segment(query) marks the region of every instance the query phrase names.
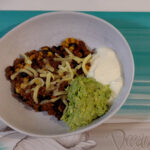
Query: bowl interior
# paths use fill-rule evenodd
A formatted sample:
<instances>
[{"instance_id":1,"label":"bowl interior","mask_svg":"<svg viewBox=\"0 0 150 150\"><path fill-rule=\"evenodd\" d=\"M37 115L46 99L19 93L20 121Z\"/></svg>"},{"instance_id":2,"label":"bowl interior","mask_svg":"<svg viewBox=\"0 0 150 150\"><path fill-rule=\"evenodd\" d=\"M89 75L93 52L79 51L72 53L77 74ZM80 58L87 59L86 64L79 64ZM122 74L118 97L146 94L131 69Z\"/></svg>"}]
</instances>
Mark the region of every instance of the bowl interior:
<instances>
[{"instance_id":1,"label":"bowl interior","mask_svg":"<svg viewBox=\"0 0 150 150\"><path fill-rule=\"evenodd\" d=\"M122 66L124 79L124 85L122 90L116 99L114 103L108 112L102 117L96 120L87 126L76 131L75 132L85 131L98 125L102 123L106 119L116 112L124 102L128 95L132 84L134 72L134 68L132 55L129 47L127 43L119 32L112 26L108 23L102 20L95 17L84 14L79 13L67 12L60 12L58 13L49 13L45 14L35 17L24 23L20 25L11 31L2 38L0 42L1 51L2 53L0 61L0 84L1 82L0 91L1 98L0 101L0 116L8 125L17 130L30 135L41 136L50 136L63 135L70 134L69 128L61 121L57 121L54 117L47 115L47 113L36 112L31 109L26 108L26 106L17 100L13 97L10 88L10 83L6 80L4 71L5 67L12 64L14 59L20 55L20 54L33 49L38 49L43 46L48 45L48 46L57 45L63 40L67 37L73 37L78 38L84 41L91 49L98 48L102 46L106 46L113 49L117 54L120 60Z\"/></svg>"}]
</instances>

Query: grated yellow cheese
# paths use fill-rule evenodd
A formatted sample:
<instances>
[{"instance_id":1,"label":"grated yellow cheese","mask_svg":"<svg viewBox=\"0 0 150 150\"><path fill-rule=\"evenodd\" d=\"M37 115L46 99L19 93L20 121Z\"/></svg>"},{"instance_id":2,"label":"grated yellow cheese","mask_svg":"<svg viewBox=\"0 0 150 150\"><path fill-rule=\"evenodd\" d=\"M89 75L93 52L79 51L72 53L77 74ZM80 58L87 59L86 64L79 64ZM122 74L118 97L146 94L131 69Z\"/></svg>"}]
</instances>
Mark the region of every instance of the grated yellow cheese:
<instances>
[{"instance_id":1,"label":"grated yellow cheese","mask_svg":"<svg viewBox=\"0 0 150 150\"><path fill-rule=\"evenodd\" d=\"M55 57L56 56L60 58L62 58L59 54L55 53Z\"/></svg>"},{"instance_id":2,"label":"grated yellow cheese","mask_svg":"<svg viewBox=\"0 0 150 150\"><path fill-rule=\"evenodd\" d=\"M65 48L65 50L70 56L74 56L72 52L71 54L71 51L67 48Z\"/></svg>"},{"instance_id":3,"label":"grated yellow cheese","mask_svg":"<svg viewBox=\"0 0 150 150\"><path fill-rule=\"evenodd\" d=\"M43 86L44 84L44 82L42 78L37 77L37 78L32 79L29 83L29 85L31 85L35 83L37 85Z\"/></svg>"},{"instance_id":4,"label":"grated yellow cheese","mask_svg":"<svg viewBox=\"0 0 150 150\"><path fill-rule=\"evenodd\" d=\"M46 90L47 92L50 87L50 81L52 77L54 80L54 75L50 72L48 72L46 78Z\"/></svg>"},{"instance_id":5,"label":"grated yellow cheese","mask_svg":"<svg viewBox=\"0 0 150 150\"><path fill-rule=\"evenodd\" d=\"M10 80L14 80L17 76L19 73L24 72L28 74L29 76L33 76L33 74L29 71L25 69L20 69L19 71L13 74L12 74L10 78L12 79Z\"/></svg>"},{"instance_id":6,"label":"grated yellow cheese","mask_svg":"<svg viewBox=\"0 0 150 150\"><path fill-rule=\"evenodd\" d=\"M79 63L83 61L83 59L76 56L72 53L70 51L68 48L65 48L66 52L68 53L71 58L72 59Z\"/></svg>"},{"instance_id":7,"label":"grated yellow cheese","mask_svg":"<svg viewBox=\"0 0 150 150\"><path fill-rule=\"evenodd\" d=\"M21 55L25 58L24 59L25 63L31 65L32 63L32 62L29 58L29 57L24 54Z\"/></svg>"},{"instance_id":8,"label":"grated yellow cheese","mask_svg":"<svg viewBox=\"0 0 150 150\"><path fill-rule=\"evenodd\" d=\"M67 67L62 66L64 65L59 65L58 68L63 72L67 71Z\"/></svg>"},{"instance_id":9,"label":"grated yellow cheese","mask_svg":"<svg viewBox=\"0 0 150 150\"><path fill-rule=\"evenodd\" d=\"M58 79L56 80L55 80L52 82L50 83L53 85L62 81L63 80Z\"/></svg>"},{"instance_id":10,"label":"grated yellow cheese","mask_svg":"<svg viewBox=\"0 0 150 150\"><path fill-rule=\"evenodd\" d=\"M36 87L31 90L35 91L33 93L33 99L36 104L38 104L38 100L37 95L38 97L38 92L41 86L39 85L36 86Z\"/></svg>"},{"instance_id":11,"label":"grated yellow cheese","mask_svg":"<svg viewBox=\"0 0 150 150\"><path fill-rule=\"evenodd\" d=\"M63 78L60 82L65 81L69 81L73 79L69 76L66 76L64 77Z\"/></svg>"},{"instance_id":12,"label":"grated yellow cheese","mask_svg":"<svg viewBox=\"0 0 150 150\"><path fill-rule=\"evenodd\" d=\"M36 78L38 75L37 71L31 67L29 66L25 66L25 70L26 69L33 73L33 74Z\"/></svg>"},{"instance_id":13,"label":"grated yellow cheese","mask_svg":"<svg viewBox=\"0 0 150 150\"><path fill-rule=\"evenodd\" d=\"M62 98L63 103L67 106L66 107L68 106L67 97L66 95L63 95ZM65 107L65 109L66 109L66 108Z\"/></svg>"},{"instance_id":14,"label":"grated yellow cheese","mask_svg":"<svg viewBox=\"0 0 150 150\"><path fill-rule=\"evenodd\" d=\"M46 90L47 92L50 87L50 83L51 75L50 71L46 76Z\"/></svg>"},{"instance_id":15,"label":"grated yellow cheese","mask_svg":"<svg viewBox=\"0 0 150 150\"><path fill-rule=\"evenodd\" d=\"M47 99L41 102L40 104L45 104L50 102L54 103L55 102L61 98L63 102L67 107L68 105L67 98L66 96L67 92L65 91L58 91L60 84L64 81L68 81L66 82L70 83L76 73L77 70L81 68L85 74L87 74L86 65L89 60L90 60L91 56L91 54L90 54L85 58L80 58L76 56L67 48L65 48L65 51L69 54L64 58L60 56L60 55L56 53L57 58L54 58L55 61L60 61L61 63L62 64L58 66L58 69L56 73L55 74L51 73L54 72L54 68L49 64L48 60L44 59L45 67L41 69L35 69L31 67L32 62L29 57L24 54L22 55L24 58L25 64L26 64L24 68L22 69L17 70L17 72L10 76L13 81L20 72L24 72L28 74L29 76L33 76L35 78L28 82L29 81L23 82L20 86L21 88L25 88L26 86L36 84L36 86L30 90L33 90L33 99L36 104L38 104L38 94L40 87L44 86L44 83L46 87L46 91L54 90L53 96L57 96L58 97L48 100ZM73 60L74 60L79 64L73 69L71 68L70 63ZM51 53L47 54L50 56L53 54ZM46 78L46 81L45 81L41 78ZM64 73L65 71L65 75Z\"/></svg>"},{"instance_id":16,"label":"grated yellow cheese","mask_svg":"<svg viewBox=\"0 0 150 150\"><path fill-rule=\"evenodd\" d=\"M79 70L82 66L82 64L80 64L74 68L76 69L74 70Z\"/></svg>"},{"instance_id":17,"label":"grated yellow cheese","mask_svg":"<svg viewBox=\"0 0 150 150\"><path fill-rule=\"evenodd\" d=\"M64 71L59 69L57 72L58 72L59 76L63 76Z\"/></svg>"},{"instance_id":18,"label":"grated yellow cheese","mask_svg":"<svg viewBox=\"0 0 150 150\"><path fill-rule=\"evenodd\" d=\"M66 61L66 65L70 74L70 78L73 79L74 74L69 63L67 62Z\"/></svg>"},{"instance_id":19,"label":"grated yellow cheese","mask_svg":"<svg viewBox=\"0 0 150 150\"><path fill-rule=\"evenodd\" d=\"M44 74L42 74L41 72L40 77L47 77L47 74L42 73Z\"/></svg>"},{"instance_id":20,"label":"grated yellow cheese","mask_svg":"<svg viewBox=\"0 0 150 150\"><path fill-rule=\"evenodd\" d=\"M40 103L41 105L46 104L52 102L53 103L60 99L62 97L60 96L49 100L44 100L41 102Z\"/></svg>"},{"instance_id":21,"label":"grated yellow cheese","mask_svg":"<svg viewBox=\"0 0 150 150\"><path fill-rule=\"evenodd\" d=\"M35 78L29 82L29 85L31 85L35 83L36 85L36 87L31 89L34 91L33 94L33 99L36 104L38 103L38 97L37 99L38 93L38 92L40 88L41 87L45 84L44 83L43 79L39 78Z\"/></svg>"},{"instance_id":22,"label":"grated yellow cheese","mask_svg":"<svg viewBox=\"0 0 150 150\"><path fill-rule=\"evenodd\" d=\"M22 69L18 70L17 72L12 75L11 76L11 80L14 80L17 76L19 73L24 72L28 74L29 76L33 76L33 74L36 78L38 75L38 74L36 70L27 65Z\"/></svg>"},{"instance_id":23,"label":"grated yellow cheese","mask_svg":"<svg viewBox=\"0 0 150 150\"><path fill-rule=\"evenodd\" d=\"M77 65L73 70L73 73L76 74L77 74L77 70L79 70L82 66L82 64Z\"/></svg>"},{"instance_id":24,"label":"grated yellow cheese","mask_svg":"<svg viewBox=\"0 0 150 150\"><path fill-rule=\"evenodd\" d=\"M54 68L51 66L50 65L47 69L52 72L54 71Z\"/></svg>"},{"instance_id":25,"label":"grated yellow cheese","mask_svg":"<svg viewBox=\"0 0 150 150\"><path fill-rule=\"evenodd\" d=\"M58 96L67 94L67 92L65 91L54 91L53 96Z\"/></svg>"},{"instance_id":26,"label":"grated yellow cheese","mask_svg":"<svg viewBox=\"0 0 150 150\"><path fill-rule=\"evenodd\" d=\"M37 69L37 72L45 74L47 72L41 69Z\"/></svg>"}]
</instances>

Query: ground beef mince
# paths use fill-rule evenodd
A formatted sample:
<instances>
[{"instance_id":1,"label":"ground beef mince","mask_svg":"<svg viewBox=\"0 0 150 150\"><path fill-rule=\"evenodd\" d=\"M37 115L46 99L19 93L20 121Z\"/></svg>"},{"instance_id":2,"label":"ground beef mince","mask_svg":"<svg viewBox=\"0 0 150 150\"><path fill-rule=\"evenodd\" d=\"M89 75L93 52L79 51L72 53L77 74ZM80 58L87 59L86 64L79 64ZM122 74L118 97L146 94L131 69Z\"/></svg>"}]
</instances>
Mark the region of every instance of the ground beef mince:
<instances>
[{"instance_id":1,"label":"ground beef mince","mask_svg":"<svg viewBox=\"0 0 150 150\"><path fill-rule=\"evenodd\" d=\"M13 95L18 99L34 109L36 111L47 111L49 115L53 115L60 119L66 106L66 103L68 103L66 89L70 84L73 78L79 75L85 75L85 73L82 67L83 67L82 63L86 57L87 57L92 53L83 41L72 38L67 38L58 46L51 46L53 47L45 46L41 47L39 50L32 50L24 54L19 58L15 59L12 66L9 66L5 69L6 77L11 83L13 89ZM86 70L90 70L90 60L85 65ZM79 57L79 62L78 60Z\"/></svg>"}]
</instances>

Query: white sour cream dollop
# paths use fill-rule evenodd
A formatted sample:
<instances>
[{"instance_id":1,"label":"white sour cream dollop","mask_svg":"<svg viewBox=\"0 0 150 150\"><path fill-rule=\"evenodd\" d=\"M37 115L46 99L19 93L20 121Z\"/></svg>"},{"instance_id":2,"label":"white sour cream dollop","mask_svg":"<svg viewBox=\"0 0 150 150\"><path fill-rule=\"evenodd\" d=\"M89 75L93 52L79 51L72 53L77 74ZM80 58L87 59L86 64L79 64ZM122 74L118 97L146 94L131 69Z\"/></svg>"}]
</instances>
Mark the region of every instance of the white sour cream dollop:
<instances>
[{"instance_id":1,"label":"white sour cream dollop","mask_svg":"<svg viewBox=\"0 0 150 150\"><path fill-rule=\"evenodd\" d=\"M118 58L116 54L113 50L109 48L103 47L104 48L99 48L96 50L96 54L94 54L93 59L92 57L91 64L92 64L90 69L88 73L88 77L92 77L96 79L99 82L105 85L109 84L112 91L112 95L109 101L109 102L111 105L114 99L119 93L123 85L123 81L122 72L121 66Z\"/></svg>"}]
</instances>

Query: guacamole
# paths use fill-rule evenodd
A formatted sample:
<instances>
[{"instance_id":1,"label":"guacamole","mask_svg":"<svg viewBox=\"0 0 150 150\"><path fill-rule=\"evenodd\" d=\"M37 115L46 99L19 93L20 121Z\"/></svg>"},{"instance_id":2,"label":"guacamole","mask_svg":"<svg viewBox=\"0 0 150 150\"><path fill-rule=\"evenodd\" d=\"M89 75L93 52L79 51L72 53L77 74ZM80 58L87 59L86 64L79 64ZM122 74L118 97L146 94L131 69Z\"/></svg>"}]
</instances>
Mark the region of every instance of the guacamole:
<instances>
[{"instance_id":1,"label":"guacamole","mask_svg":"<svg viewBox=\"0 0 150 150\"><path fill-rule=\"evenodd\" d=\"M70 86L67 89L67 98L69 102L69 104L64 113L61 119L62 120L67 123L69 127L73 130L74 130L79 127L84 126L88 124L93 120L103 115L107 112L108 108L108 106L107 104L109 99L111 95L111 91L109 87L109 85L104 85L98 82L95 79L91 78L87 78L82 76L78 76L80 77L77 77L72 81Z\"/></svg>"}]
</instances>

